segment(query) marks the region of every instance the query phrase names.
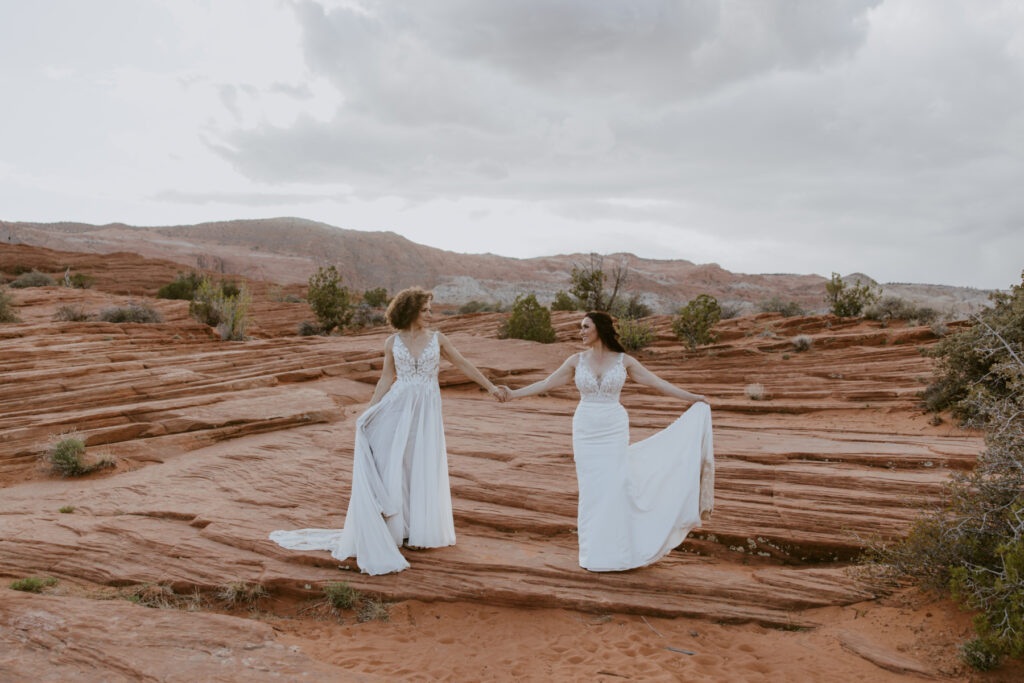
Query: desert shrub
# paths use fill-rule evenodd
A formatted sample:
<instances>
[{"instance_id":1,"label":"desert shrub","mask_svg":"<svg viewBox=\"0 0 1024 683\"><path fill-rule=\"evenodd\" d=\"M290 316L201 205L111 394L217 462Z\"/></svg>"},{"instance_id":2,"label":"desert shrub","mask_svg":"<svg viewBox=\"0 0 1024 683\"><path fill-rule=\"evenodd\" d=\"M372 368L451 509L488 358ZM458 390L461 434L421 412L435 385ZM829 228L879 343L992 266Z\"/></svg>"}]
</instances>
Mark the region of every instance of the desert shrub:
<instances>
[{"instance_id":1,"label":"desert shrub","mask_svg":"<svg viewBox=\"0 0 1024 683\"><path fill-rule=\"evenodd\" d=\"M701 294L679 309L672 325L674 332L679 339L689 345L692 350L700 345L712 343L716 338L712 331L713 326L720 321L721 310L717 300L712 296L705 294Z\"/></svg>"},{"instance_id":2,"label":"desert shrub","mask_svg":"<svg viewBox=\"0 0 1024 683\"><path fill-rule=\"evenodd\" d=\"M44 578L34 577L27 577L19 580L12 581L8 586L13 590L36 593L40 593L44 587L52 587L58 583L58 579L51 577Z\"/></svg>"},{"instance_id":3,"label":"desert shrub","mask_svg":"<svg viewBox=\"0 0 1024 683\"><path fill-rule=\"evenodd\" d=\"M124 598L134 603L151 608L164 609L172 608L193 611L203 607L203 600L197 588L192 595L178 595L171 586L164 584L145 583L129 587L121 591Z\"/></svg>"},{"instance_id":4,"label":"desert shrub","mask_svg":"<svg viewBox=\"0 0 1024 683\"><path fill-rule=\"evenodd\" d=\"M627 351L636 351L649 345L655 340L656 336L653 326L649 323L641 322L636 320L624 319L620 319L618 323L619 340Z\"/></svg>"},{"instance_id":5,"label":"desert shrub","mask_svg":"<svg viewBox=\"0 0 1024 683\"><path fill-rule=\"evenodd\" d=\"M747 385L744 389L744 394L748 399L756 401L767 400L769 397L763 385L758 383L753 383Z\"/></svg>"},{"instance_id":6,"label":"desert shrub","mask_svg":"<svg viewBox=\"0 0 1024 683\"><path fill-rule=\"evenodd\" d=\"M733 302L728 302L720 305L720 319L725 320L739 317L743 313L743 308L742 304Z\"/></svg>"},{"instance_id":7,"label":"desert shrub","mask_svg":"<svg viewBox=\"0 0 1024 683\"><path fill-rule=\"evenodd\" d=\"M618 299L609 312L616 318L633 320L648 316L652 314L652 310L648 305L644 304L639 295L634 294L627 299L623 298Z\"/></svg>"},{"instance_id":8,"label":"desert shrub","mask_svg":"<svg viewBox=\"0 0 1024 683\"><path fill-rule=\"evenodd\" d=\"M62 514L70 514L74 512L75 506L68 505L60 507L58 511Z\"/></svg>"},{"instance_id":9,"label":"desert shrub","mask_svg":"<svg viewBox=\"0 0 1024 683\"><path fill-rule=\"evenodd\" d=\"M946 592L966 607L977 611L974 623L976 638L962 646L962 658L975 668L994 668L1005 656L1024 657L1024 470L1024 350L1023 329L1002 326L1017 319L1024 296L1021 286L1010 293L996 296L996 307L983 314L978 324L938 343L944 354L939 363L960 363L965 352L964 340L971 339L976 354L970 359L988 367L959 402L968 425L985 429L985 448L971 472L954 474L942 501L914 523L907 538L887 546L875 544L867 558L896 576L911 578L924 587ZM1017 335L1015 340L1006 335L1010 330Z\"/></svg>"},{"instance_id":10,"label":"desert shrub","mask_svg":"<svg viewBox=\"0 0 1024 683\"><path fill-rule=\"evenodd\" d=\"M234 298L239 296L243 290L244 285L239 285L235 280L224 280L220 282L219 288L224 297L229 298Z\"/></svg>"},{"instance_id":11,"label":"desert shrub","mask_svg":"<svg viewBox=\"0 0 1024 683\"><path fill-rule=\"evenodd\" d=\"M847 285L837 273L833 272L830 282L826 283L826 293L825 300L833 314L839 317L855 317L861 315L865 307L869 306L877 301L880 296L879 290L869 284L853 285Z\"/></svg>"},{"instance_id":12,"label":"desert shrub","mask_svg":"<svg viewBox=\"0 0 1024 683\"><path fill-rule=\"evenodd\" d=\"M555 311L574 311L579 309L576 300L566 292L561 290L556 293L555 297L550 306L550 310Z\"/></svg>"},{"instance_id":13,"label":"desert shrub","mask_svg":"<svg viewBox=\"0 0 1024 683\"><path fill-rule=\"evenodd\" d=\"M353 309L352 298L348 288L341 285L342 278L334 265L325 268L321 267L309 278L307 300L317 318L324 333L328 334L336 328L342 329L350 323L353 315Z\"/></svg>"},{"instance_id":14,"label":"desert shrub","mask_svg":"<svg viewBox=\"0 0 1024 683\"><path fill-rule=\"evenodd\" d=\"M864 308L864 315L867 319L876 321L901 320L924 325L937 321L940 315L938 311L929 307L918 306L902 298L889 296Z\"/></svg>"},{"instance_id":15,"label":"desert shrub","mask_svg":"<svg viewBox=\"0 0 1024 683\"><path fill-rule=\"evenodd\" d=\"M14 314L13 300L10 294L4 285L0 285L0 323L20 322L20 319Z\"/></svg>"},{"instance_id":16,"label":"desert shrub","mask_svg":"<svg viewBox=\"0 0 1024 683\"><path fill-rule=\"evenodd\" d=\"M84 273L76 273L65 277L65 284L71 288L84 289L90 289L94 284L96 279L92 276Z\"/></svg>"},{"instance_id":17,"label":"desert shrub","mask_svg":"<svg viewBox=\"0 0 1024 683\"><path fill-rule=\"evenodd\" d=\"M113 461L104 459L88 464L84 462L83 457L87 451L84 441L72 432L58 436L49 448L46 455L53 471L67 477L84 475L114 465Z\"/></svg>"},{"instance_id":18,"label":"desert shrub","mask_svg":"<svg viewBox=\"0 0 1024 683\"><path fill-rule=\"evenodd\" d=\"M797 335L791 339L791 343L796 351L801 352L809 350L812 346L814 340L808 335Z\"/></svg>"},{"instance_id":19,"label":"desert shrub","mask_svg":"<svg viewBox=\"0 0 1024 683\"><path fill-rule=\"evenodd\" d=\"M24 288L37 287L54 286L58 283L49 275L36 270L32 270L19 276L8 285L14 288Z\"/></svg>"},{"instance_id":20,"label":"desert shrub","mask_svg":"<svg viewBox=\"0 0 1024 683\"><path fill-rule=\"evenodd\" d=\"M574 265L571 275L571 285L570 292L576 299L578 308L582 310L611 312L615 308L619 292L629 279L629 268L624 261L614 265L609 271L605 271L603 257L591 253L588 263ZM611 291L607 291L606 287L610 279Z\"/></svg>"},{"instance_id":21,"label":"desert shrub","mask_svg":"<svg viewBox=\"0 0 1024 683\"><path fill-rule=\"evenodd\" d=\"M238 581L225 584L219 587L217 593L217 597L232 606L253 606L258 600L267 596L268 592L263 586L257 583L252 583Z\"/></svg>"},{"instance_id":22,"label":"desert shrub","mask_svg":"<svg viewBox=\"0 0 1024 683\"><path fill-rule=\"evenodd\" d=\"M925 354L938 359L932 381L923 393L924 403L928 410L935 412L950 409L955 417L962 421L978 417L971 395L984 393L999 396L1008 394L1007 379L1000 373L994 371L1016 356L1024 356L1024 274L1022 272L1022 284L1012 286L1009 292L997 292L991 296L992 306L981 311L975 318L976 324L945 336ZM994 341L993 330L1006 343Z\"/></svg>"},{"instance_id":23,"label":"desert shrub","mask_svg":"<svg viewBox=\"0 0 1024 683\"><path fill-rule=\"evenodd\" d=\"M15 276L30 272L35 269L28 266L21 264L16 264L11 269L11 273L15 275Z\"/></svg>"},{"instance_id":24,"label":"desert shrub","mask_svg":"<svg viewBox=\"0 0 1024 683\"><path fill-rule=\"evenodd\" d=\"M807 313L797 301L784 301L780 296L773 296L758 303L758 310L761 312L775 312L779 313L785 317L801 316Z\"/></svg>"},{"instance_id":25,"label":"desert shrub","mask_svg":"<svg viewBox=\"0 0 1024 683\"><path fill-rule=\"evenodd\" d=\"M158 323L163 321L160 313L145 303L130 302L125 306L103 308L98 315L98 319L105 322L118 323Z\"/></svg>"},{"instance_id":26,"label":"desert shrub","mask_svg":"<svg viewBox=\"0 0 1024 683\"><path fill-rule=\"evenodd\" d=\"M62 305L54 312L53 320L58 321L77 322L90 320L93 316L86 312L82 306L78 305Z\"/></svg>"},{"instance_id":27,"label":"desert shrub","mask_svg":"<svg viewBox=\"0 0 1024 683\"><path fill-rule=\"evenodd\" d=\"M458 314L467 314L481 312L500 312L503 306L499 303L491 303L474 300L472 300L460 306L458 310Z\"/></svg>"},{"instance_id":28,"label":"desert shrub","mask_svg":"<svg viewBox=\"0 0 1024 683\"><path fill-rule=\"evenodd\" d=\"M328 603L335 609L351 609L360 598L359 592L354 589L346 582L331 582L323 585L323 593Z\"/></svg>"},{"instance_id":29,"label":"desert shrub","mask_svg":"<svg viewBox=\"0 0 1024 683\"><path fill-rule=\"evenodd\" d=\"M376 620L385 621L389 621L390 617L390 612L387 604L378 599L370 598L361 601L360 608L357 616L358 622L366 622Z\"/></svg>"},{"instance_id":30,"label":"desert shrub","mask_svg":"<svg viewBox=\"0 0 1024 683\"><path fill-rule=\"evenodd\" d=\"M249 311L251 304L251 298L246 284L238 285L232 282L222 282L215 287L208 279L202 279L195 291L194 298L189 307L189 313L197 321L217 329L222 340L239 341L245 339L245 333L250 322Z\"/></svg>"},{"instance_id":31,"label":"desert shrub","mask_svg":"<svg viewBox=\"0 0 1024 683\"><path fill-rule=\"evenodd\" d=\"M358 328L369 328L387 325L386 315L378 308L374 308L364 303L358 305L355 310L351 325Z\"/></svg>"},{"instance_id":32,"label":"desert shrub","mask_svg":"<svg viewBox=\"0 0 1024 683\"><path fill-rule=\"evenodd\" d=\"M176 279L170 283L164 285L159 288L156 296L159 298L177 300L193 300L197 289L207 278L194 270L188 273L178 272Z\"/></svg>"},{"instance_id":33,"label":"desert shrub","mask_svg":"<svg viewBox=\"0 0 1024 683\"><path fill-rule=\"evenodd\" d=\"M366 290L363 294L363 300L366 305L372 308L383 308L387 306L389 300L386 288L382 287Z\"/></svg>"},{"instance_id":34,"label":"desert shrub","mask_svg":"<svg viewBox=\"0 0 1024 683\"><path fill-rule=\"evenodd\" d=\"M547 343L554 342L556 337L555 332L551 324L550 311L538 302L534 294L518 296L513 304L511 315L501 326L498 332L499 338L515 338Z\"/></svg>"},{"instance_id":35,"label":"desert shrub","mask_svg":"<svg viewBox=\"0 0 1024 683\"><path fill-rule=\"evenodd\" d=\"M315 323L308 321L301 321L298 326L298 332L299 336L314 336L322 334L321 328Z\"/></svg>"}]
</instances>

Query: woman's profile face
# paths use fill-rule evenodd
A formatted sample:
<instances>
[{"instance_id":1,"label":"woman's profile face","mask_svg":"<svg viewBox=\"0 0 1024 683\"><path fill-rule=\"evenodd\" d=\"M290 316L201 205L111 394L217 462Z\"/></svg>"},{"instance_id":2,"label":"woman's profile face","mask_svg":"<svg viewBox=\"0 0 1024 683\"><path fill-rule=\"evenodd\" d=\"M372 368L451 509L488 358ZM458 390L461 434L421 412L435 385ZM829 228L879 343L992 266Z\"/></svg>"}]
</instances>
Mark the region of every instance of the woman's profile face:
<instances>
[{"instance_id":1,"label":"woman's profile face","mask_svg":"<svg viewBox=\"0 0 1024 683\"><path fill-rule=\"evenodd\" d=\"M431 302L429 299L421 308L417 317L416 322L421 326L427 326L430 322L432 313Z\"/></svg>"},{"instance_id":2,"label":"woman's profile face","mask_svg":"<svg viewBox=\"0 0 1024 683\"><path fill-rule=\"evenodd\" d=\"M589 346L594 344L598 340L598 335L595 324L590 318L585 316L581 321L580 330L580 338L583 343Z\"/></svg>"}]
</instances>

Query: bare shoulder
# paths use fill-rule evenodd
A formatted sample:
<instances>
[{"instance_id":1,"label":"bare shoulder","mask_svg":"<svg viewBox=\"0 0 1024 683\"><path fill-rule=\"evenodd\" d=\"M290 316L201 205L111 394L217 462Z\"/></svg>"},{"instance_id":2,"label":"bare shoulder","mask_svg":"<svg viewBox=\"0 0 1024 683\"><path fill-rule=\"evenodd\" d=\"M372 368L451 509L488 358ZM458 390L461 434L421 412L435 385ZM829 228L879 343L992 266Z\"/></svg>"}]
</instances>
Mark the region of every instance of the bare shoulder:
<instances>
[{"instance_id":1,"label":"bare shoulder","mask_svg":"<svg viewBox=\"0 0 1024 683\"><path fill-rule=\"evenodd\" d=\"M436 337L439 344L444 345L450 345L451 343L450 341L444 333L435 329L430 331L432 331Z\"/></svg>"},{"instance_id":2,"label":"bare shoulder","mask_svg":"<svg viewBox=\"0 0 1024 683\"><path fill-rule=\"evenodd\" d=\"M574 368L578 366L581 361L584 352L578 352L568 357L563 365L570 366Z\"/></svg>"},{"instance_id":3,"label":"bare shoulder","mask_svg":"<svg viewBox=\"0 0 1024 683\"><path fill-rule=\"evenodd\" d=\"M622 353L622 365L628 369L642 367L641 363L637 359L626 353Z\"/></svg>"},{"instance_id":4,"label":"bare shoulder","mask_svg":"<svg viewBox=\"0 0 1024 683\"><path fill-rule=\"evenodd\" d=\"M394 344L395 340L397 336L397 333L392 333L394 334L389 335L385 341L385 350L391 350Z\"/></svg>"}]
</instances>

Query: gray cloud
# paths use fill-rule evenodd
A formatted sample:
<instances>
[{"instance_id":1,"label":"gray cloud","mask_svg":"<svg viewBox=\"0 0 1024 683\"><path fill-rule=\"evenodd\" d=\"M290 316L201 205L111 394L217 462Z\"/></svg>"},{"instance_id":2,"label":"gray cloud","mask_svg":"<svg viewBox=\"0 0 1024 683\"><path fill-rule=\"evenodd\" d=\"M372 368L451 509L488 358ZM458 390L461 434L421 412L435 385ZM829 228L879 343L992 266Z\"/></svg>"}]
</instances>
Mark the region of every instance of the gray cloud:
<instances>
[{"instance_id":1,"label":"gray cloud","mask_svg":"<svg viewBox=\"0 0 1024 683\"><path fill-rule=\"evenodd\" d=\"M515 199L543 204L562 217L707 229L738 240L788 242L815 238L822 252L849 249L898 268L884 245L933 243L958 254L967 267L986 268L999 254L966 254L979 234L1010 243L1021 232L1024 206L1015 189L1024 183L1024 65L1022 21L1011 6L916 0L802 2L670 1L526 0L514 3L449 0L427 3L365 2L361 9L327 9L313 0L301 0L293 5L304 32L306 64L336 87L343 101L332 121L302 118L289 127L260 126L227 132L215 148L242 172L261 181L346 184L362 197L397 196L412 200L469 197Z\"/></svg>"}]
</instances>

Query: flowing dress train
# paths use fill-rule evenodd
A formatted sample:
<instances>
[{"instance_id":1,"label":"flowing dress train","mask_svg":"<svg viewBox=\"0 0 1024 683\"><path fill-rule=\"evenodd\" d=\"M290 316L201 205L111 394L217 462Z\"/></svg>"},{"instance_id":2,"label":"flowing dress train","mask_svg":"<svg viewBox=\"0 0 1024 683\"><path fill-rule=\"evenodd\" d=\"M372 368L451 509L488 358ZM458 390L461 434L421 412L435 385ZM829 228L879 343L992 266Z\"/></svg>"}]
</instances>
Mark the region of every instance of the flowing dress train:
<instances>
[{"instance_id":1,"label":"flowing dress train","mask_svg":"<svg viewBox=\"0 0 1024 683\"><path fill-rule=\"evenodd\" d=\"M701 519L713 508L714 466L710 407L704 403L696 403L666 429L630 446L628 416L618 398L627 375L620 353L619 360L598 378L581 355L576 365L575 382L582 396L573 418L573 448L579 487L578 520L579 566L592 571L619 571L651 564L681 544L690 530L701 526Z\"/></svg>"},{"instance_id":2,"label":"flowing dress train","mask_svg":"<svg viewBox=\"0 0 1024 683\"><path fill-rule=\"evenodd\" d=\"M455 538L438 376L440 350L436 331L418 358L414 357L397 334L393 346L397 379L382 399L357 419L351 494L343 529L306 529L272 532L269 537L283 547L298 550L329 550L335 559L343 560L354 556L361 571L375 575L401 571L410 566L398 549L405 538L415 547L440 547L454 545Z\"/></svg>"}]
</instances>

